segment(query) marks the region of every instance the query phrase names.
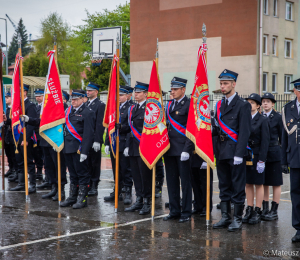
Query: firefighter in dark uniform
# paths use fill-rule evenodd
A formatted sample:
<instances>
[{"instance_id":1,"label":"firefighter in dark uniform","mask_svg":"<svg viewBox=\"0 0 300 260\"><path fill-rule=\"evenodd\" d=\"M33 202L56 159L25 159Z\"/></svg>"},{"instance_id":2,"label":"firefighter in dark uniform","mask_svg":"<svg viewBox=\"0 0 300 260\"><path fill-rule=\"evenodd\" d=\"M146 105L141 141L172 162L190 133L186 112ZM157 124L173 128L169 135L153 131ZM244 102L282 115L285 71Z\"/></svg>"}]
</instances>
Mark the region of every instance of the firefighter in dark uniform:
<instances>
[{"instance_id":1,"label":"firefighter in dark uniform","mask_svg":"<svg viewBox=\"0 0 300 260\"><path fill-rule=\"evenodd\" d=\"M130 107L129 113L129 117L128 121L131 129L130 137L126 140L126 147L124 151L125 156L129 155L131 171L136 192L136 202L129 207L125 208L125 212L133 212L140 209L139 215L145 215L151 213L151 202L152 172L144 162L140 156L139 149L140 142L139 137L142 133L144 122L144 117L149 84L138 82L137 81L134 90L134 92L136 104Z\"/></svg>"},{"instance_id":2,"label":"firefighter in dark uniform","mask_svg":"<svg viewBox=\"0 0 300 260\"><path fill-rule=\"evenodd\" d=\"M263 185L265 180L265 166L269 144L270 139L269 130L269 123L267 118L260 114L261 98L259 94L253 93L246 99L251 105L251 114L252 118L251 123L251 133L248 142L248 144L252 150L251 156L247 159L248 164L246 166L246 189L247 205L246 212L242 220L243 223L256 224L261 223L261 218L262 210L261 212L263 198L264 194L264 189ZM256 198L255 207L254 209L254 194ZM254 191L254 184L255 186L255 194Z\"/></svg>"},{"instance_id":3,"label":"firefighter in dark uniform","mask_svg":"<svg viewBox=\"0 0 300 260\"><path fill-rule=\"evenodd\" d=\"M162 219L166 221L179 218L179 223L189 221L192 213L192 193L190 156L194 150L194 143L184 135L187 122L190 101L185 94L187 80L178 77L174 77L171 82L171 89L174 100L169 102L167 106L166 117L168 120L168 132L170 143L170 148L164 155L164 159L166 171L166 176L169 199L169 204L170 214ZM180 184L181 182L182 194L182 211L180 204Z\"/></svg>"},{"instance_id":4,"label":"firefighter in dark uniform","mask_svg":"<svg viewBox=\"0 0 300 260\"><path fill-rule=\"evenodd\" d=\"M129 86L123 86L124 88L128 90L128 92L126 96L127 96L127 101L128 101L130 105L134 105L135 104L132 99L132 94L134 89Z\"/></svg>"},{"instance_id":5,"label":"firefighter in dark uniform","mask_svg":"<svg viewBox=\"0 0 300 260\"><path fill-rule=\"evenodd\" d=\"M263 209L261 219L269 221L278 219L278 215L277 210L279 205L281 193L281 186L283 183L282 171L281 166L281 141L283 128L282 117L280 113L276 112L273 108L276 102L274 96L270 93L265 93L262 97L262 106L264 110L263 115L268 118L270 126L270 142L267 157L265 171L264 192ZM269 188L271 185L273 188L273 200L271 204L271 210L269 210Z\"/></svg>"},{"instance_id":6,"label":"firefighter in dark uniform","mask_svg":"<svg viewBox=\"0 0 300 260\"><path fill-rule=\"evenodd\" d=\"M241 229L242 225L242 217L244 208L245 196L246 174L246 158L250 152L247 148L247 143L250 135L251 127L251 105L245 100L239 97L235 90L236 82L238 74L232 71L226 69L219 75L221 92L225 95L222 100L217 103L216 117L219 128L214 128L213 135L220 135L217 144L218 155L217 164L217 172L219 180L220 197L221 203L220 202L222 216L221 220L213 225L215 229L228 227L228 231L235 231ZM234 202L234 212L233 221L231 218L231 202Z\"/></svg>"},{"instance_id":7,"label":"firefighter in dark uniform","mask_svg":"<svg viewBox=\"0 0 300 260\"><path fill-rule=\"evenodd\" d=\"M89 152L88 161L88 166L91 178L90 182L90 189L87 195L91 196L98 195L98 185L100 180L101 164L101 147L103 143L103 135L105 129L103 125L103 120L105 109L105 104L101 101L97 97L100 87L100 86L94 83L90 82L86 88L87 96L90 99L85 103L87 107L94 111L96 117L94 133L94 141L92 147Z\"/></svg>"},{"instance_id":8,"label":"firefighter in dark uniform","mask_svg":"<svg viewBox=\"0 0 300 260\"><path fill-rule=\"evenodd\" d=\"M15 187L10 189L10 191L25 191L25 182L24 161L24 150L23 145L27 145L27 160L29 179L30 184L28 189L29 193L36 193L36 180L35 167L33 153L34 152L33 147L33 143L32 138L34 134L34 127L25 123L26 129L26 140L27 144L24 144L23 139L23 134L21 134L19 139L17 148L18 152L16 154L16 158L18 166L18 185ZM29 85L23 84L24 92L25 111L25 115L30 117L37 118L36 106L28 99L27 94L29 89Z\"/></svg>"},{"instance_id":9,"label":"firefighter in dark uniform","mask_svg":"<svg viewBox=\"0 0 300 260\"><path fill-rule=\"evenodd\" d=\"M202 217L206 216L206 208L207 186L207 164L199 155L194 152L192 156L191 163L191 173L192 185L194 196L194 208L192 212L192 214L198 214ZM212 210L212 203L213 175L213 171L211 167L210 172L210 213Z\"/></svg>"},{"instance_id":10,"label":"firefighter in dark uniform","mask_svg":"<svg viewBox=\"0 0 300 260\"><path fill-rule=\"evenodd\" d=\"M292 239L292 243L300 242L300 129L300 79L296 79L298 80L293 81L294 87L294 92L296 96L295 100L291 101L285 105L282 111L283 126L284 128L282 134L282 168L284 173L288 173L288 166L290 169L290 193L292 204L292 226L296 229L296 233Z\"/></svg>"},{"instance_id":11,"label":"firefighter in dark uniform","mask_svg":"<svg viewBox=\"0 0 300 260\"><path fill-rule=\"evenodd\" d=\"M128 124L128 110L131 105L127 99L128 91L125 87L120 85L119 92L119 99L120 107L119 105L120 117L120 121L121 127L119 131L119 192L120 194L123 187L124 193L124 205L130 205L132 202L132 188L133 184L130 165L129 158L124 155L124 151L126 147L126 143L127 135L130 131L130 128ZM111 150L109 139L109 135L107 132L105 142L105 153L110 155L113 171L114 181L115 179L115 158ZM115 189L113 192L108 196L104 197L104 201L115 201Z\"/></svg>"},{"instance_id":12,"label":"firefighter in dark uniform","mask_svg":"<svg viewBox=\"0 0 300 260\"><path fill-rule=\"evenodd\" d=\"M9 177L9 181L12 182L18 179L17 170L17 164L15 154L15 147L12 133L11 122L11 93L7 92L5 96L6 103L7 107L6 108L6 116L7 120L4 127L5 131L5 154L6 154L9 166L9 170L8 171L5 175L5 177Z\"/></svg>"},{"instance_id":13,"label":"firefighter in dark uniform","mask_svg":"<svg viewBox=\"0 0 300 260\"><path fill-rule=\"evenodd\" d=\"M43 178L42 171L44 166L43 157L43 152L40 146L40 138L41 140L39 133L39 125L36 129L35 127L36 141L36 142L34 145L34 152L33 154L36 167L37 168L36 177L37 180L43 180ZM44 94L44 89L39 89L39 88L34 91L34 92L36 100L38 104L36 105L37 113L38 117L40 117L41 108L43 100Z\"/></svg>"},{"instance_id":14,"label":"firefighter in dark uniform","mask_svg":"<svg viewBox=\"0 0 300 260\"><path fill-rule=\"evenodd\" d=\"M66 114L66 121L64 133L65 136L64 141L64 151L66 162L70 175L70 193L68 198L60 204L61 207L65 207L73 205L73 209L79 209L87 206L88 189L90 182L90 174L88 170L88 160L87 160L89 152L94 140L94 133L96 116L92 110L83 103L84 91L80 90L72 90L72 106L67 109Z\"/></svg>"},{"instance_id":15,"label":"firefighter in dark uniform","mask_svg":"<svg viewBox=\"0 0 300 260\"><path fill-rule=\"evenodd\" d=\"M68 107L68 104L67 103L69 100L70 96L67 92L63 90L62 92L63 96L61 97L63 97L64 109L65 111Z\"/></svg>"},{"instance_id":16,"label":"firefighter in dark uniform","mask_svg":"<svg viewBox=\"0 0 300 260\"><path fill-rule=\"evenodd\" d=\"M58 168L57 153L51 145L40 135L40 145L43 151L44 159L44 163L46 179L46 183L49 183L51 190L49 193L42 195L42 199L51 199L51 197L53 201L58 201ZM64 188L67 183L66 172L66 168L65 157L61 155L61 164L60 162L61 170L61 198L64 199L65 197L65 192ZM22 116L22 120L38 129L40 125L40 115L36 118L31 117L24 115L26 116ZM47 185L44 183L39 187L44 187ZM63 155L64 148L61 153Z\"/></svg>"}]
</instances>

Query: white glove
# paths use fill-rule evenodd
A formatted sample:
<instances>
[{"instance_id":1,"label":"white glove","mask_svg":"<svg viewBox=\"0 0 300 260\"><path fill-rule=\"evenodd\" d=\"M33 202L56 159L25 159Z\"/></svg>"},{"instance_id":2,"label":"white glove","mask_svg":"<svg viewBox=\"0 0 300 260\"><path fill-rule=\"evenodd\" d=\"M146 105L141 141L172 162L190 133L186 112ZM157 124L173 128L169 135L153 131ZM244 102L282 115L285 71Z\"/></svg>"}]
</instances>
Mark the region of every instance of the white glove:
<instances>
[{"instance_id":1,"label":"white glove","mask_svg":"<svg viewBox=\"0 0 300 260\"><path fill-rule=\"evenodd\" d=\"M242 163L243 162L243 158L234 156L234 165L238 165Z\"/></svg>"},{"instance_id":2,"label":"white glove","mask_svg":"<svg viewBox=\"0 0 300 260\"><path fill-rule=\"evenodd\" d=\"M183 152L182 151L180 160L183 161L187 161L190 157L189 153L185 152Z\"/></svg>"},{"instance_id":3,"label":"white glove","mask_svg":"<svg viewBox=\"0 0 300 260\"><path fill-rule=\"evenodd\" d=\"M263 173L263 172L265 168L265 162L263 162L259 161L258 163L257 161L257 165L256 169L258 172L259 173Z\"/></svg>"},{"instance_id":4,"label":"white glove","mask_svg":"<svg viewBox=\"0 0 300 260\"><path fill-rule=\"evenodd\" d=\"M97 152L100 151L100 146L101 148L100 143L96 142L94 142L92 147L96 153Z\"/></svg>"},{"instance_id":5,"label":"white glove","mask_svg":"<svg viewBox=\"0 0 300 260\"><path fill-rule=\"evenodd\" d=\"M201 169L207 169L207 162L203 162L200 168Z\"/></svg>"},{"instance_id":6,"label":"white glove","mask_svg":"<svg viewBox=\"0 0 300 260\"><path fill-rule=\"evenodd\" d=\"M53 147L52 147L55 152L57 152L55 148Z\"/></svg>"},{"instance_id":7,"label":"white glove","mask_svg":"<svg viewBox=\"0 0 300 260\"><path fill-rule=\"evenodd\" d=\"M107 154L108 156L109 152L109 146L107 146L109 145L105 146L105 154Z\"/></svg>"},{"instance_id":8,"label":"white glove","mask_svg":"<svg viewBox=\"0 0 300 260\"><path fill-rule=\"evenodd\" d=\"M87 159L87 155L83 154L80 154L80 162L82 162L86 160Z\"/></svg>"},{"instance_id":9,"label":"white glove","mask_svg":"<svg viewBox=\"0 0 300 260\"><path fill-rule=\"evenodd\" d=\"M127 147L125 148L123 153L125 157L129 157L129 147Z\"/></svg>"},{"instance_id":10,"label":"white glove","mask_svg":"<svg viewBox=\"0 0 300 260\"><path fill-rule=\"evenodd\" d=\"M22 115L21 117L21 121L26 122L28 122L29 121L29 117L26 115Z\"/></svg>"}]
</instances>

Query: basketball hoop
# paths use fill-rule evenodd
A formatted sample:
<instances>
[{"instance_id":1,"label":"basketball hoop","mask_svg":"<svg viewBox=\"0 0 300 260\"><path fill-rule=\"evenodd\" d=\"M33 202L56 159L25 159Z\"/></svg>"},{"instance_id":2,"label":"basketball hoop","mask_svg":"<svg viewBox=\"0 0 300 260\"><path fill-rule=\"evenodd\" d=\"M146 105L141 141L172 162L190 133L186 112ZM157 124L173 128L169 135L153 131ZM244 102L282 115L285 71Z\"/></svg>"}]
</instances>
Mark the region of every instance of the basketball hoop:
<instances>
[{"instance_id":1,"label":"basketball hoop","mask_svg":"<svg viewBox=\"0 0 300 260\"><path fill-rule=\"evenodd\" d=\"M100 66L102 62L102 60L106 58L106 53L103 52L103 53L96 54L96 56L94 53L91 60L92 66Z\"/></svg>"}]
</instances>

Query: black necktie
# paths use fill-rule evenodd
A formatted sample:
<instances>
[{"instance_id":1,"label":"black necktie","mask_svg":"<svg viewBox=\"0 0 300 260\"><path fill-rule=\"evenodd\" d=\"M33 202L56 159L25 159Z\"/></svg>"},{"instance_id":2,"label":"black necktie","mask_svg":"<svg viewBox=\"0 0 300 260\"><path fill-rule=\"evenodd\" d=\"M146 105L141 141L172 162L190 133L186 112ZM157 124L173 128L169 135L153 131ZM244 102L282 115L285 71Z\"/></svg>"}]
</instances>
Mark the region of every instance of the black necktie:
<instances>
[{"instance_id":1,"label":"black necktie","mask_svg":"<svg viewBox=\"0 0 300 260\"><path fill-rule=\"evenodd\" d=\"M74 107L72 110L73 115L74 113L75 115L76 110Z\"/></svg>"},{"instance_id":2,"label":"black necktie","mask_svg":"<svg viewBox=\"0 0 300 260\"><path fill-rule=\"evenodd\" d=\"M228 99L225 100L225 104L224 111L225 111L228 106Z\"/></svg>"},{"instance_id":3,"label":"black necktie","mask_svg":"<svg viewBox=\"0 0 300 260\"><path fill-rule=\"evenodd\" d=\"M87 103L87 106L89 106L90 102L89 100Z\"/></svg>"},{"instance_id":4,"label":"black necktie","mask_svg":"<svg viewBox=\"0 0 300 260\"><path fill-rule=\"evenodd\" d=\"M137 104L136 107L136 112L139 108L139 104Z\"/></svg>"},{"instance_id":5,"label":"black necktie","mask_svg":"<svg viewBox=\"0 0 300 260\"><path fill-rule=\"evenodd\" d=\"M266 117L267 117L267 114L264 113L263 116Z\"/></svg>"}]
</instances>

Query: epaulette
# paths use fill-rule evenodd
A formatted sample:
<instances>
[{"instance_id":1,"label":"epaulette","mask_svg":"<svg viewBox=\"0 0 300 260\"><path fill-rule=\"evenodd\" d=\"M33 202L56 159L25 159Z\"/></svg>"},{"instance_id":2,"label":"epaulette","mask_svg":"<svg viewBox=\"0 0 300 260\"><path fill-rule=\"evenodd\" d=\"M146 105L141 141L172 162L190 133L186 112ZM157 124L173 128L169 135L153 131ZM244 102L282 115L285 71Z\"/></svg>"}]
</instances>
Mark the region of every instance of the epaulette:
<instances>
[{"instance_id":1,"label":"epaulette","mask_svg":"<svg viewBox=\"0 0 300 260\"><path fill-rule=\"evenodd\" d=\"M294 101L295 100L292 100L290 101L283 106L286 106Z\"/></svg>"}]
</instances>

